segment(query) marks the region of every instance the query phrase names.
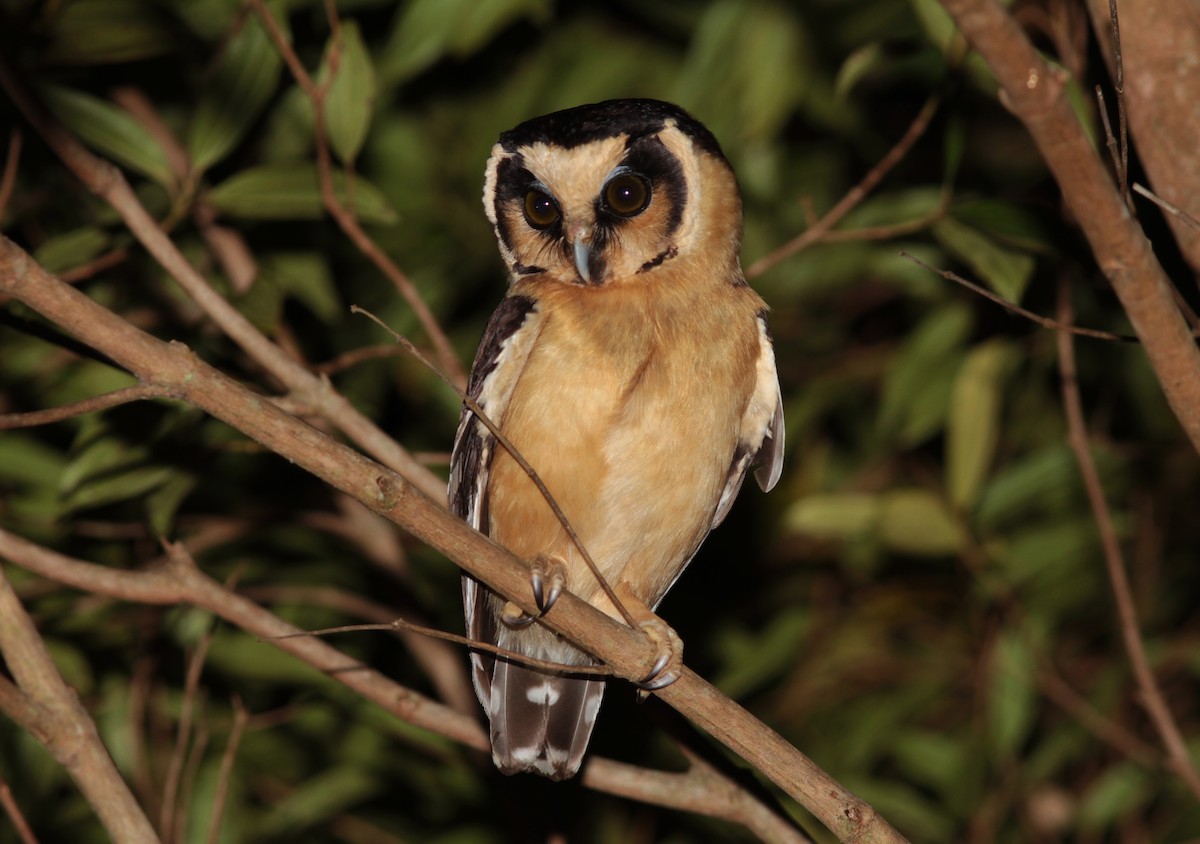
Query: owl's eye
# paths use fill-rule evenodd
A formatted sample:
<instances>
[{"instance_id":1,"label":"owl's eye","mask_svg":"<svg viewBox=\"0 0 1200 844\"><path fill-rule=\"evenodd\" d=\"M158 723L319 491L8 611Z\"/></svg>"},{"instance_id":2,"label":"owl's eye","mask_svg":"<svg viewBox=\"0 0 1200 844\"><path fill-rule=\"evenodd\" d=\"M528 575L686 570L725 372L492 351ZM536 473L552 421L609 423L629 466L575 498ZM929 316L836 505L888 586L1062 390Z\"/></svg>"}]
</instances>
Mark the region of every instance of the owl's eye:
<instances>
[{"instance_id":1,"label":"owl's eye","mask_svg":"<svg viewBox=\"0 0 1200 844\"><path fill-rule=\"evenodd\" d=\"M529 225L536 229L541 230L548 228L560 219L560 212L557 204L553 198L539 190L531 189L525 194L524 205L524 214Z\"/></svg>"},{"instance_id":2,"label":"owl's eye","mask_svg":"<svg viewBox=\"0 0 1200 844\"><path fill-rule=\"evenodd\" d=\"M604 191L604 202L608 209L621 217L632 217L642 212L648 206L650 198L650 185L642 176L631 173L625 173L615 177L608 182Z\"/></svg>"}]
</instances>

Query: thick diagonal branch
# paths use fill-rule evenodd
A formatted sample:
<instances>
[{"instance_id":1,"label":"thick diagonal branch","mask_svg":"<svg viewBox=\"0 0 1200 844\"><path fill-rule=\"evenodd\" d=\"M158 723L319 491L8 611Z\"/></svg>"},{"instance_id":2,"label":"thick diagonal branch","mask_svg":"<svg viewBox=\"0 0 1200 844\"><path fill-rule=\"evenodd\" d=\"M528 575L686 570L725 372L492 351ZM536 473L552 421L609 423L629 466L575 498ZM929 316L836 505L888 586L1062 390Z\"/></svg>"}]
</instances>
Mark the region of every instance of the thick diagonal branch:
<instances>
[{"instance_id":1,"label":"thick diagonal branch","mask_svg":"<svg viewBox=\"0 0 1200 844\"><path fill-rule=\"evenodd\" d=\"M528 565L468 526L399 475L323 435L199 360L183 344L160 342L48 274L12 242L0 236L0 288L125 367L145 383L170 386L183 399L203 409L399 525L532 615L538 612L528 584ZM685 671L681 679L659 693L660 697L766 775L846 842L899 842L905 840L866 803L840 785L784 739L693 672ZM634 681L646 675L656 656L654 646L639 632L622 625L567 592L543 619L547 625L612 667L618 675Z\"/></svg>"},{"instance_id":2,"label":"thick diagonal branch","mask_svg":"<svg viewBox=\"0 0 1200 844\"><path fill-rule=\"evenodd\" d=\"M1109 280L1137 334L1172 409L1195 448L1200 452L1200 351L1172 297L1171 286L1143 231L1132 217L1068 101L1063 76L1044 61L1007 11L995 0L940 0L965 36L993 70L1003 90L1007 105L1026 126L1084 233L1100 267Z\"/></svg>"}]
</instances>

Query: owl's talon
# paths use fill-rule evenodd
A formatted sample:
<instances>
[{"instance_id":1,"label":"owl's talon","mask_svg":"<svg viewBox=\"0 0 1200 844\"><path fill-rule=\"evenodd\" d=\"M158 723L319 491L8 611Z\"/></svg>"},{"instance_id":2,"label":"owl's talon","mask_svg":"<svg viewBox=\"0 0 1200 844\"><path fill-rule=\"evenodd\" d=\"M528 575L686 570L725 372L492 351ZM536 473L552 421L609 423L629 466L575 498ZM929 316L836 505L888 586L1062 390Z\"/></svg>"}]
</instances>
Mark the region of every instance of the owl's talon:
<instances>
[{"instance_id":1,"label":"owl's talon","mask_svg":"<svg viewBox=\"0 0 1200 844\"><path fill-rule=\"evenodd\" d=\"M682 663L683 643L677 633L658 617L652 617L641 622L639 626L653 642L659 646L659 653L651 670L646 676L633 684L639 688L639 701L650 693L658 691L677 681L682 674L683 667Z\"/></svg>"},{"instance_id":2,"label":"owl's talon","mask_svg":"<svg viewBox=\"0 0 1200 844\"><path fill-rule=\"evenodd\" d=\"M500 615L500 619L507 628L514 629L521 629L526 627L534 621L534 616L525 612L513 602L509 601L504 606Z\"/></svg>"},{"instance_id":3,"label":"owl's talon","mask_svg":"<svg viewBox=\"0 0 1200 844\"><path fill-rule=\"evenodd\" d=\"M550 610L564 591L566 579L566 572L563 564L558 558L544 558L540 557L531 564L531 584L534 597L539 610L539 616L544 615Z\"/></svg>"}]
</instances>

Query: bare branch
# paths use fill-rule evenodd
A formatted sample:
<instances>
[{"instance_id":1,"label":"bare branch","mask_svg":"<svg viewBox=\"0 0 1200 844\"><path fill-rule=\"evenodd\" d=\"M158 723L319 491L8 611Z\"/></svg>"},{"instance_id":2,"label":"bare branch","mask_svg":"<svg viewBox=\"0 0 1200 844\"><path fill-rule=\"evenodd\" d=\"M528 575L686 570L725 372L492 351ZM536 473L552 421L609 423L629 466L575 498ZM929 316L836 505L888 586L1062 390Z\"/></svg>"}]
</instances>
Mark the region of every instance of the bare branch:
<instances>
[{"instance_id":1,"label":"bare branch","mask_svg":"<svg viewBox=\"0 0 1200 844\"><path fill-rule=\"evenodd\" d=\"M51 409L22 413L0 414L0 430L6 430L43 425L128 403L153 398L169 398L173 397L167 390L151 385L137 385L96 396Z\"/></svg>"},{"instance_id":2,"label":"bare branch","mask_svg":"<svg viewBox=\"0 0 1200 844\"><path fill-rule=\"evenodd\" d=\"M832 208L820 219L799 235L750 265L745 272L746 279L754 279L775 265L819 241L871 192L874 188L907 154L927 129L940 104L941 94L934 94L924 104L904 134L886 155Z\"/></svg>"},{"instance_id":3,"label":"bare branch","mask_svg":"<svg viewBox=\"0 0 1200 844\"><path fill-rule=\"evenodd\" d=\"M1100 330L1064 325L1052 319L1042 316L1010 302L985 288L966 279L953 272L932 267L906 251L902 251L898 254L915 264L958 284L1014 313L1046 329L1067 332L1071 334L1102 340L1124 342L1137 342L1139 338L1129 335L1121 335Z\"/></svg>"},{"instance_id":4,"label":"bare branch","mask_svg":"<svg viewBox=\"0 0 1200 844\"><path fill-rule=\"evenodd\" d=\"M208 830L207 844L216 844L219 839L219 833L235 757L243 734L249 719L249 715L240 699L235 696L233 700L234 719L227 745L222 757Z\"/></svg>"},{"instance_id":5,"label":"bare branch","mask_svg":"<svg viewBox=\"0 0 1200 844\"><path fill-rule=\"evenodd\" d=\"M1175 205L1158 196L1154 193L1140 184L1136 183L1132 186L1133 191L1152 201L1161 208L1180 220L1193 229L1200 230L1200 221Z\"/></svg>"},{"instance_id":6,"label":"bare branch","mask_svg":"<svg viewBox=\"0 0 1200 844\"><path fill-rule=\"evenodd\" d=\"M965 36L989 64L1000 83L1006 104L1024 123L1060 187L1090 245L1098 263L1115 290L1139 338L1174 413L1196 449L1200 451L1200 352L1172 297L1172 288L1145 236L1130 215L1067 100L1063 75L1046 64L998 0L940 0Z\"/></svg>"},{"instance_id":7,"label":"bare branch","mask_svg":"<svg viewBox=\"0 0 1200 844\"><path fill-rule=\"evenodd\" d=\"M0 654L30 705L18 710L5 707L5 711L44 743L59 763L63 765L97 812L101 822L113 840L135 844L157 844L158 840L150 823L134 798L101 741L95 725L75 694L63 680L36 629L0 566ZM0 700L13 701L14 687L6 681L2 685L8 691ZM0 557L8 556L0 548Z\"/></svg>"},{"instance_id":8,"label":"bare branch","mask_svg":"<svg viewBox=\"0 0 1200 844\"><path fill-rule=\"evenodd\" d=\"M8 239L0 237L0 288L145 379L179 388L184 398L398 524L531 615L538 611L528 585L528 565L469 527L406 480L281 411L202 362L180 343L166 344L137 329L71 287L52 278ZM687 668L679 680L656 694L759 770L845 841L899 842L904 840L872 807L840 785L782 737ZM623 626L567 591L539 621L612 667L619 676L634 681L648 674L658 650L642 632ZM197 592L198 601L224 617L237 605L241 626L267 636L301 631L283 625L259 607L224 596L223 604L213 607L223 590L193 568L175 563L168 570ZM375 701L386 681L362 665L351 665L320 641L308 637L277 643L285 651L309 654L323 670L347 674L342 680ZM406 720L421 721L445 735L449 720L464 743L483 748L488 742L476 723L453 711L412 693L400 706ZM180 601L178 587L169 580L155 586ZM13 545L15 538L0 532L0 547ZM117 578L127 573L106 571L105 578ZM146 588L138 578L137 590Z\"/></svg>"},{"instance_id":9,"label":"bare branch","mask_svg":"<svg viewBox=\"0 0 1200 844\"><path fill-rule=\"evenodd\" d=\"M45 141L88 189L106 201L119 215L136 238L218 326L255 361L308 405L317 408L353 441L411 481L434 500L445 500L445 483L417 461L333 389L328 380L314 374L287 356L205 280L146 210L118 168L92 154L53 119L0 56L0 83Z\"/></svg>"},{"instance_id":10,"label":"bare branch","mask_svg":"<svg viewBox=\"0 0 1200 844\"><path fill-rule=\"evenodd\" d=\"M1077 461L1102 544L1108 577L1113 591L1122 639L1140 692L1140 698L1167 751L1169 765L1184 781L1196 797L1200 799L1200 774L1192 762L1186 743L1157 683L1147 657L1116 531L1090 448L1077 379L1073 345L1068 333L1060 331L1057 340L1064 409L1068 425L1068 441ZM1059 322L1070 325L1073 316L1068 285L1064 281L1059 288Z\"/></svg>"},{"instance_id":11,"label":"bare branch","mask_svg":"<svg viewBox=\"0 0 1200 844\"><path fill-rule=\"evenodd\" d=\"M7 209L9 201L12 195L18 170L22 143L22 136L19 129L13 129L10 133L9 142L2 174L0 174L0 219L2 219Z\"/></svg>"},{"instance_id":12,"label":"bare branch","mask_svg":"<svg viewBox=\"0 0 1200 844\"><path fill-rule=\"evenodd\" d=\"M442 369L450 375L453 384L462 387L466 385L466 373L445 333L412 281L363 229L352 209L348 208L337 195L333 180L333 165L326 134L324 109L325 87L315 85L262 0L249 0L296 81L309 97L313 105L318 169L324 206L344 233L366 258L372 262L394 286L412 309L435 349ZM326 5L335 44L339 43L338 18L331 4ZM336 76L336 49L330 60L333 70L330 81Z\"/></svg>"},{"instance_id":13,"label":"bare branch","mask_svg":"<svg viewBox=\"0 0 1200 844\"><path fill-rule=\"evenodd\" d=\"M0 778L0 804L9 818L16 832L21 844L38 844L36 837L30 828L13 797L10 787L6 781Z\"/></svg>"}]
</instances>

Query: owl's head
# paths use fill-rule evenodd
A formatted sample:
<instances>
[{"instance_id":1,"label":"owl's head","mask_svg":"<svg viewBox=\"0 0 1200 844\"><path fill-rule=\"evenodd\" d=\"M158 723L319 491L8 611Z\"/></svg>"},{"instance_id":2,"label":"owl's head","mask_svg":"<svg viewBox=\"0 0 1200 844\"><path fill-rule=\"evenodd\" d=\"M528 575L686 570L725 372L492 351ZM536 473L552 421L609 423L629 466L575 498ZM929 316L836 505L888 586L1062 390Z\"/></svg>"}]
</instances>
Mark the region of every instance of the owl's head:
<instances>
[{"instance_id":1,"label":"owl's head","mask_svg":"<svg viewBox=\"0 0 1200 844\"><path fill-rule=\"evenodd\" d=\"M514 280L539 274L559 282L591 286L632 283L653 278L657 270L701 261L707 275L737 275L741 228L741 206L735 176L712 133L678 107L655 100L613 100L572 108L529 120L502 134L488 162L483 202Z\"/></svg>"}]
</instances>

